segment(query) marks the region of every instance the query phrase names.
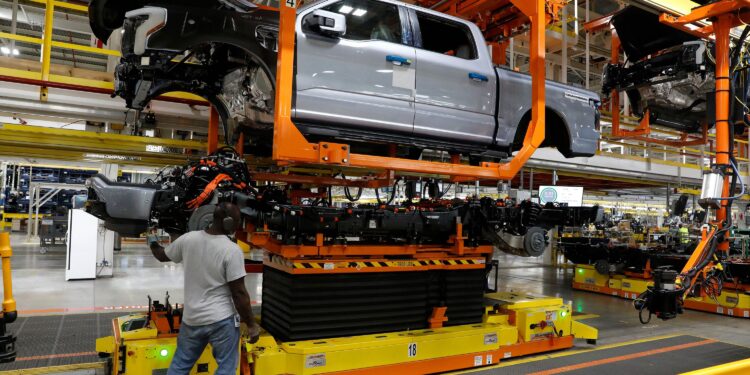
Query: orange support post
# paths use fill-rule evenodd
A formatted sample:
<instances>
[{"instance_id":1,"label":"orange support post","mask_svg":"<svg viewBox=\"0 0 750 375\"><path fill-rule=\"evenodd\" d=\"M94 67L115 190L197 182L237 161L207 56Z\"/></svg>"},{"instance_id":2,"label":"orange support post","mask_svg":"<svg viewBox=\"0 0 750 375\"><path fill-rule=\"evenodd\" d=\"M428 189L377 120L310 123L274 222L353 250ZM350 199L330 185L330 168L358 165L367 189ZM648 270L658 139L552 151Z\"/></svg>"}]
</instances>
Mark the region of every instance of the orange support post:
<instances>
[{"instance_id":1,"label":"orange support post","mask_svg":"<svg viewBox=\"0 0 750 375\"><path fill-rule=\"evenodd\" d=\"M715 107L716 131L716 163L720 166L730 166L730 141L730 129L731 123L729 110L731 97L730 92L730 39L729 35L732 27L734 14L722 14L713 22L716 39L716 78L716 103ZM720 230L727 218L729 201L723 200L716 216ZM722 197L730 197L729 186L729 177L725 175ZM718 250L728 252L730 243L726 240L718 244Z\"/></svg>"},{"instance_id":2,"label":"orange support post","mask_svg":"<svg viewBox=\"0 0 750 375\"><path fill-rule=\"evenodd\" d=\"M522 148L514 158L508 163L500 166L500 180L514 177L545 139L546 83L546 68L545 64L546 52L546 15L545 10L546 2L542 0L512 0L510 1L531 19L530 72L532 79L532 119L525 136Z\"/></svg>"},{"instance_id":3,"label":"orange support post","mask_svg":"<svg viewBox=\"0 0 750 375\"><path fill-rule=\"evenodd\" d=\"M210 110L209 121L208 133L207 146L207 152L210 154L215 152L218 148L218 137L220 117L215 107L211 106Z\"/></svg>"},{"instance_id":4,"label":"orange support post","mask_svg":"<svg viewBox=\"0 0 750 375\"><path fill-rule=\"evenodd\" d=\"M431 316L428 320L430 329L442 328L444 322L448 321L448 319L445 315L446 313L447 307L434 307Z\"/></svg>"},{"instance_id":5,"label":"orange support post","mask_svg":"<svg viewBox=\"0 0 750 375\"><path fill-rule=\"evenodd\" d=\"M506 54L509 43L508 41L504 41L498 43L496 42L488 43L488 47L490 48L492 57L493 63L497 65L507 65L507 54Z\"/></svg>"},{"instance_id":6,"label":"orange support post","mask_svg":"<svg viewBox=\"0 0 750 375\"><path fill-rule=\"evenodd\" d=\"M239 155L244 155L244 134L241 133L238 138L238 140L235 146L235 149Z\"/></svg>"},{"instance_id":7,"label":"orange support post","mask_svg":"<svg viewBox=\"0 0 750 375\"><path fill-rule=\"evenodd\" d=\"M625 130L620 128L620 94L618 90L613 89L610 96L610 100L612 121L612 137L618 138L635 137L650 134L649 113L646 112L638 127L633 130ZM619 64L621 42L614 28L612 28L611 47L611 64Z\"/></svg>"},{"instance_id":8,"label":"orange support post","mask_svg":"<svg viewBox=\"0 0 750 375\"><path fill-rule=\"evenodd\" d=\"M508 164L485 163L481 166L471 166L458 164L375 156L350 153L349 145L323 142L315 144L309 143L295 125L291 119L294 72L296 11L291 2L282 1L279 9L280 17L279 46L276 79L276 101L272 159L281 164L295 163L345 166L398 171L468 177L480 179L511 179L518 172L544 140L545 134L545 78L546 74L545 61L545 26L548 21L545 0L510 0L531 22L531 61L530 68L532 76L532 119L521 150Z\"/></svg>"}]
</instances>

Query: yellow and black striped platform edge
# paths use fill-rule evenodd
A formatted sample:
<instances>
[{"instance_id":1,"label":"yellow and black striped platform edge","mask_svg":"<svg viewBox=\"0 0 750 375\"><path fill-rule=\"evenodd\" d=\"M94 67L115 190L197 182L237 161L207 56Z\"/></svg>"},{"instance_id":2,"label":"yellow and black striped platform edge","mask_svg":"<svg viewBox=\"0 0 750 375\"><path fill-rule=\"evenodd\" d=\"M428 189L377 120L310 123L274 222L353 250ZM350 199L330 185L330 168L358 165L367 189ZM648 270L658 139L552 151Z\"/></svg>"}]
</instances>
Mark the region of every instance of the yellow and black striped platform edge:
<instances>
[{"instance_id":1,"label":"yellow and black striped platform edge","mask_svg":"<svg viewBox=\"0 0 750 375\"><path fill-rule=\"evenodd\" d=\"M428 267L437 266L441 267L450 266L458 266L485 265L485 259L448 259L444 260L409 260L387 261L350 261L322 262L318 261L314 262L293 262L293 269L318 269L341 268L353 268L357 269L368 268L407 267L417 268L418 267Z\"/></svg>"}]
</instances>

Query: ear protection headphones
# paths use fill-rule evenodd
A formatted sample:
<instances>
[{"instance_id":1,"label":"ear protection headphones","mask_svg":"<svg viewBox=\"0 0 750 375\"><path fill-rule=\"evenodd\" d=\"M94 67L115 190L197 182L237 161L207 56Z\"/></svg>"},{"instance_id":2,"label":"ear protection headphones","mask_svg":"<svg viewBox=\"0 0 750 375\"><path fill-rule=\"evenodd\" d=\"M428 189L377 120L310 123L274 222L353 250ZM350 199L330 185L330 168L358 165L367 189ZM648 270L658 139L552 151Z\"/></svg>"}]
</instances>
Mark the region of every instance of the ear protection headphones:
<instances>
[{"instance_id":1,"label":"ear protection headphones","mask_svg":"<svg viewBox=\"0 0 750 375\"><path fill-rule=\"evenodd\" d=\"M222 227L225 233L229 234L233 234L235 231L235 223L234 219L230 216L228 216L222 219Z\"/></svg>"}]
</instances>

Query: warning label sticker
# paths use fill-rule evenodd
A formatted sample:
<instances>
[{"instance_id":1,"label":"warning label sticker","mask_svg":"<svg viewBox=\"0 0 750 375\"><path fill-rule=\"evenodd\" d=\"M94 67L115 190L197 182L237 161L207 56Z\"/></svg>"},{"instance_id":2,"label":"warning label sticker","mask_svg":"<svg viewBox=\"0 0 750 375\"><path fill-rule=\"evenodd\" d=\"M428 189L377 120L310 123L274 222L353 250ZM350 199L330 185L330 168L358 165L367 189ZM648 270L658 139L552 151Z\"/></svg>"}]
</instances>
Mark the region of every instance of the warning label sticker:
<instances>
[{"instance_id":1,"label":"warning label sticker","mask_svg":"<svg viewBox=\"0 0 750 375\"><path fill-rule=\"evenodd\" d=\"M305 359L305 367L308 368L313 368L322 367L326 365L326 358L325 354L314 354L310 355L307 355Z\"/></svg>"},{"instance_id":2,"label":"warning label sticker","mask_svg":"<svg viewBox=\"0 0 750 375\"><path fill-rule=\"evenodd\" d=\"M497 333L489 333L484 335L484 345L493 345L498 343L498 337Z\"/></svg>"}]
</instances>

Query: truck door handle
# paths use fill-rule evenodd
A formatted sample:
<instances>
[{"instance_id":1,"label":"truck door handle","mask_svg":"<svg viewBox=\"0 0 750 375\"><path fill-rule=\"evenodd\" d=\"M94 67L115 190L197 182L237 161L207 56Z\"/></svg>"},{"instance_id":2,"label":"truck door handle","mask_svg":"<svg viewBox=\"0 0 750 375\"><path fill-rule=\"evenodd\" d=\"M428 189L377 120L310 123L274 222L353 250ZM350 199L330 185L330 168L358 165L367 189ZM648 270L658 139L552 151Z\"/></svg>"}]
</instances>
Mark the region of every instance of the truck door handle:
<instances>
[{"instance_id":1,"label":"truck door handle","mask_svg":"<svg viewBox=\"0 0 750 375\"><path fill-rule=\"evenodd\" d=\"M488 82L489 80L490 79L486 76L478 73L476 73L473 72L468 74L468 77L473 80L479 82Z\"/></svg>"},{"instance_id":2,"label":"truck door handle","mask_svg":"<svg viewBox=\"0 0 750 375\"><path fill-rule=\"evenodd\" d=\"M394 55L389 55L385 57L387 61L399 66L406 65L411 65L412 61L412 60L400 56Z\"/></svg>"}]
</instances>

